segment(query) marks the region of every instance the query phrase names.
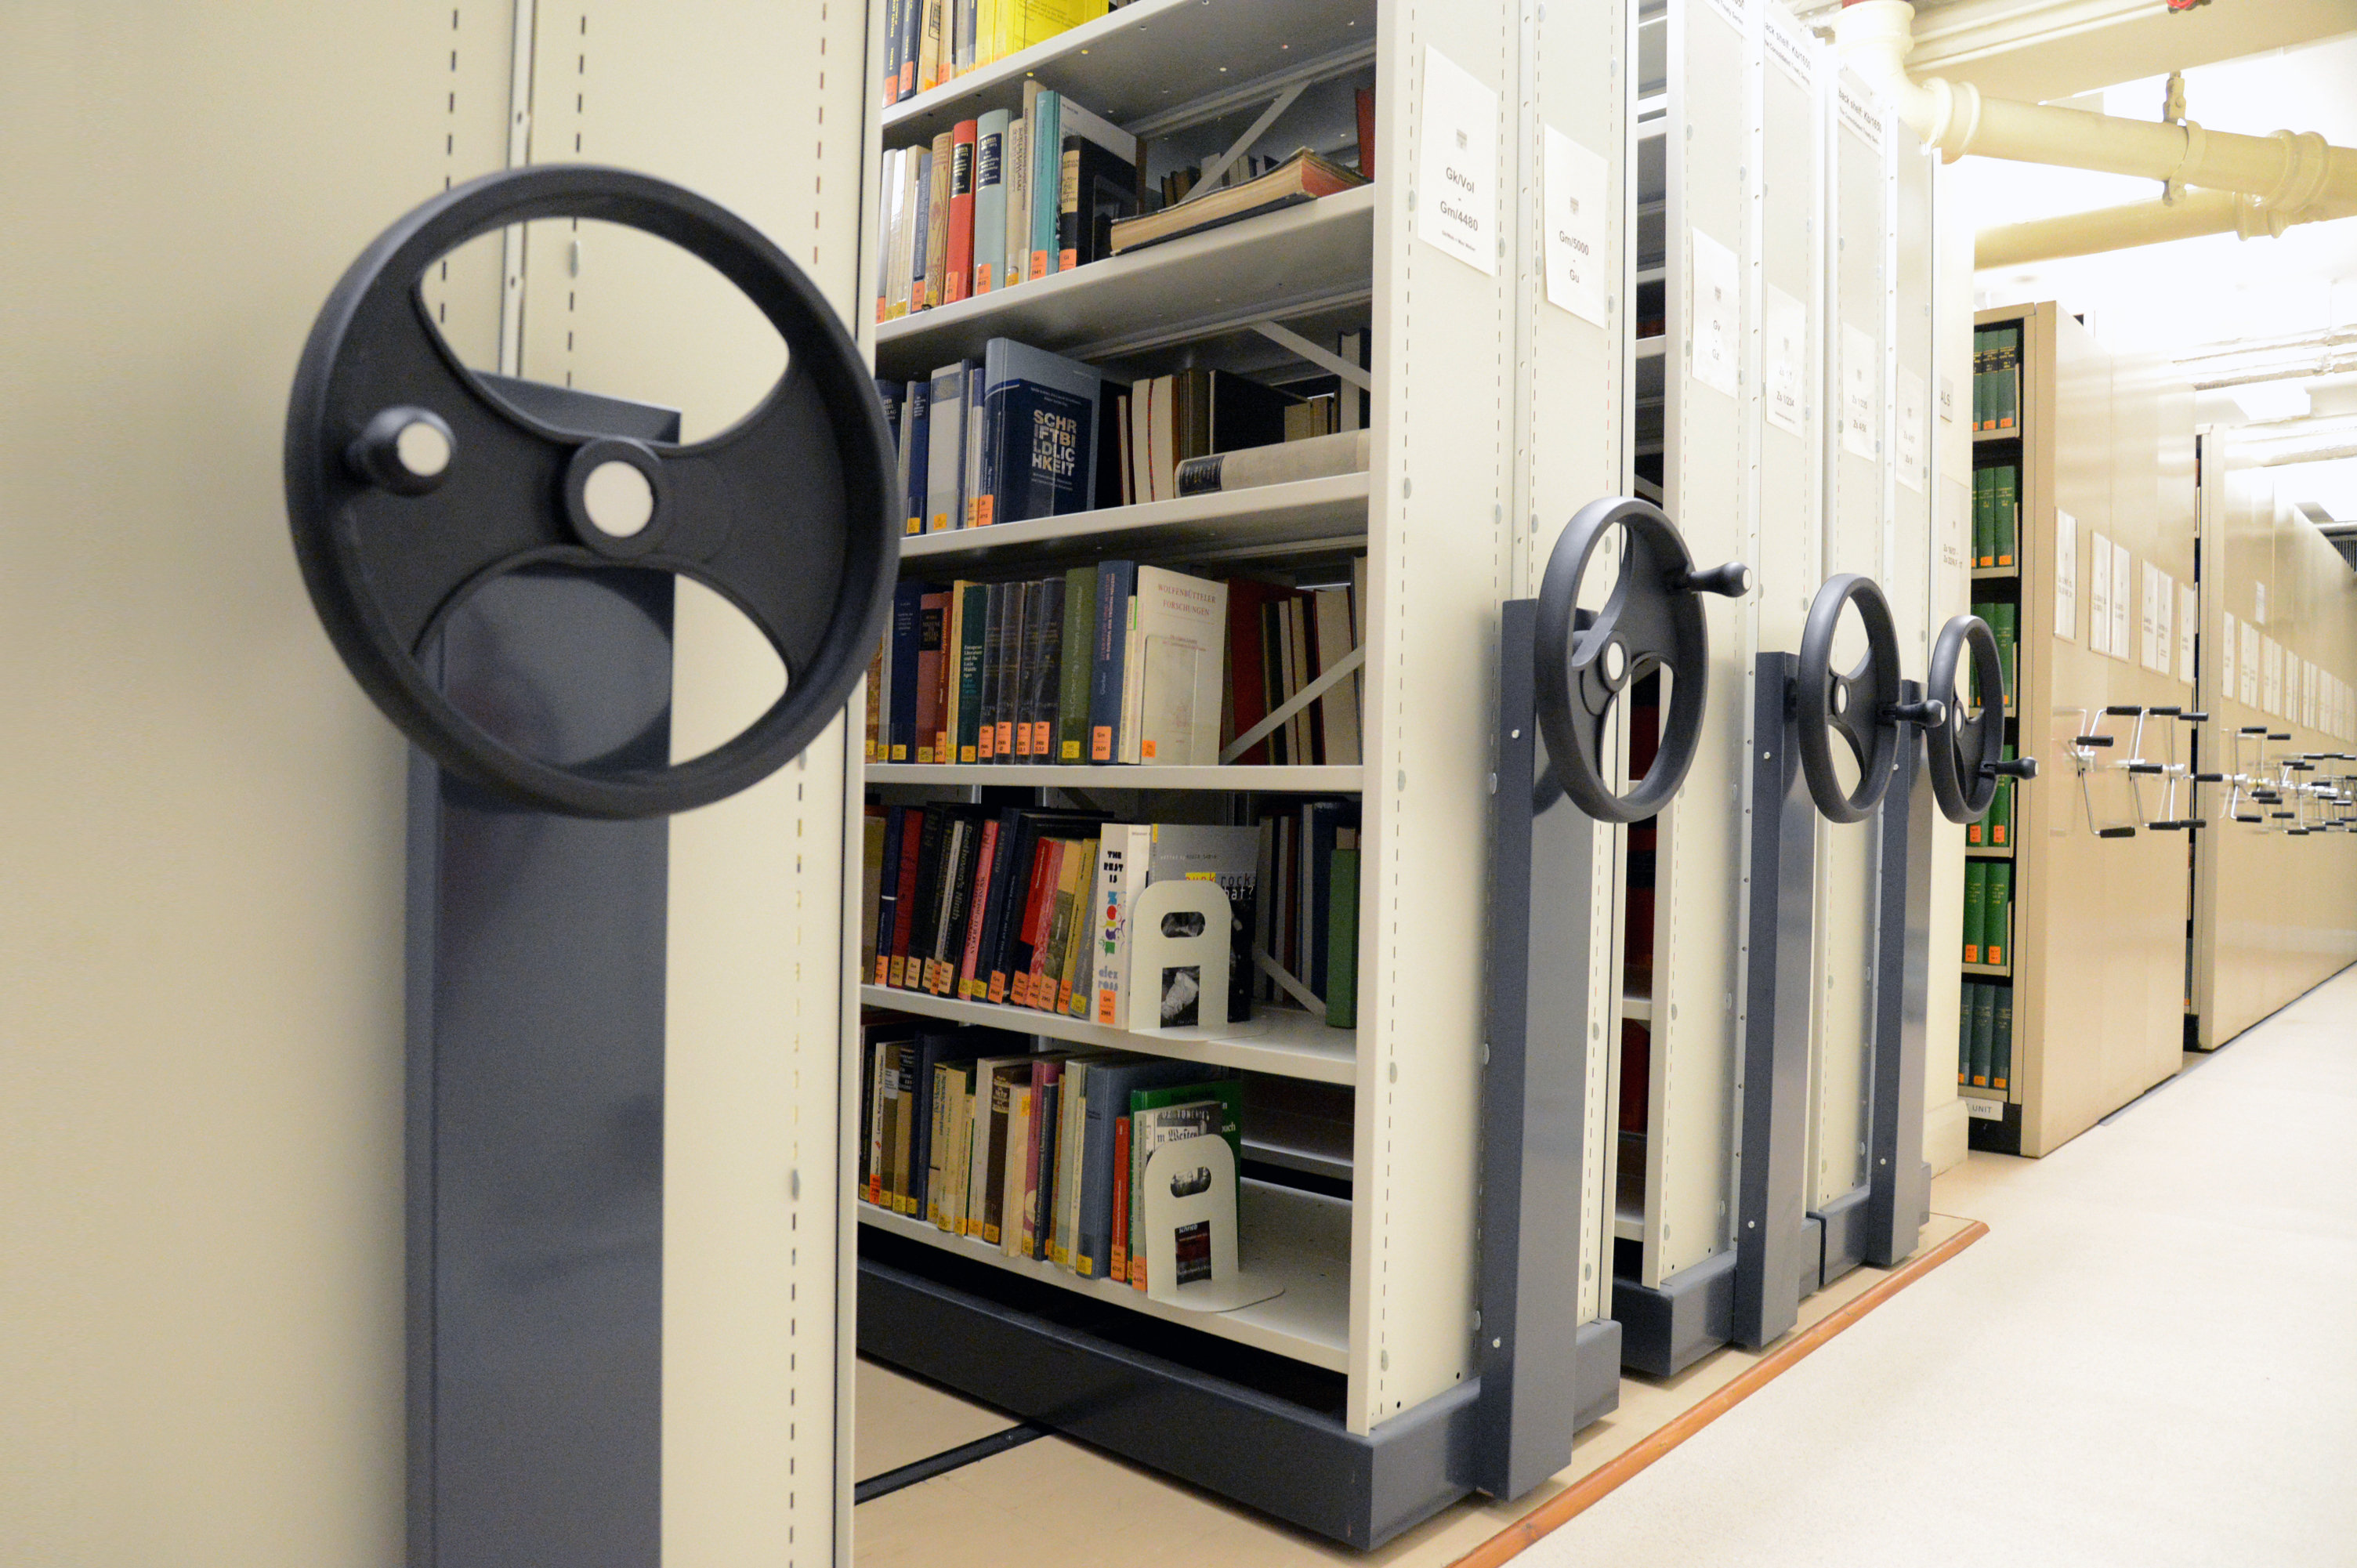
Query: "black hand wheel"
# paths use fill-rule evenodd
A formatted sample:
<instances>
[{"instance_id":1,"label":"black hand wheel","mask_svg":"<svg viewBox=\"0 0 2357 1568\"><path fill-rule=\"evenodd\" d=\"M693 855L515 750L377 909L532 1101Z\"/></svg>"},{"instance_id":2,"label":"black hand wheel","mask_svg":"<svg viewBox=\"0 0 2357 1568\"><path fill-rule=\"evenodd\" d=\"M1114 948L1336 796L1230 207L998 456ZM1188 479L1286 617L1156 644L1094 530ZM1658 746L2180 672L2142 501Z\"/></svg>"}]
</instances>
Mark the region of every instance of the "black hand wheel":
<instances>
[{"instance_id":1,"label":"black hand wheel","mask_svg":"<svg viewBox=\"0 0 2357 1568\"><path fill-rule=\"evenodd\" d=\"M1802 637L1795 697L1795 725L1805 782L1821 813L1833 822L1861 822L1878 804L1893 776L1901 737L1900 656L1895 624L1886 598L1874 580L1855 573L1829 578L1813 600ZM1831 669L1835 639L1845 607L1855 604L1867 638L1867 652L1846 675ZM1859 768L1859 781L1852 792L1843 792L1832 744L1836 734L1847 744Z\"/></svg>"},{"instance_id":2,"label":"black hand wheel","mask_svg":"<svg viewBox=\"0 0 2357 1568\"><path fill-rule=\"evenodd\" d=\"M1749 569L1738 563L1698 574L1674 525L1659 509L1641 499L1608 497L1582 508L1559 537L1542 581L1535 623L1536 717L1553 776L1577 806L1598 821L1629 823L1655 816L1674 795L1695 757L1708 685L1708 631L1698 595L1708 592L1738 596L1749 589ZM1604 737L1612 701L1644 676L1662 668L1672 672L1672 692L1656 755L1646 775L1622 795L1607 784ZM1598 546L1617 527L1624 539L1619 578L1604 608L1589 618L1576 607L1581 580Z\"/></svg>"},{"instance_id":3,"label":"black hand wheel","mask_svg":"<svg viewBox=\"0 0 2357 1568\"><path fill-rule=\"evenodd\" d=\"M296 554L316 609L355 678L391 720L442 767L523 804L589 818L629 819L683 811L743 790L802 752L832 721L860 678L888 618L899 553L898 485L889 433L864 360L826 299L781 250L730 211L669 183L616 169L576 166L512 169L453 188L407 214L366 250L334 288L307 342L290 397L285 451L286 491ZM511 224L557 217L612 220L669 240L716 269L753 301L786 342L788 371L754 412L720 435L685 447L587 436L542 424L494 396L450 354L426 317L419 283L427 265L468 239ZM786 693L744 732L707 754L671 767L554 766L521 753L483 729L443 695L417 660L450 610L488 580L542 563L665 569L706 584L743 611L775 649L787 671Z\"/></svg>"},{"instance_id":4,"label":"black hand wheel","mask_svg":"<svg viewBox=\"0 0 2357 1568\"><path fill-rule=\"evenodd\" d=\"M1947 704L1944 722L1925 731L1929 779L1939 811L1953 822L1968 823L1983 816L1994 801L2003 754L2004 706L2003 666L1998 645L1989 626L1977 617L1964 614L1948 620L1936 641L1930 664L1927 696ZM1981 696L1977 713L1966 720L1958 699L1962 662L1968 650Z\"/></svg>"}]
</instances>

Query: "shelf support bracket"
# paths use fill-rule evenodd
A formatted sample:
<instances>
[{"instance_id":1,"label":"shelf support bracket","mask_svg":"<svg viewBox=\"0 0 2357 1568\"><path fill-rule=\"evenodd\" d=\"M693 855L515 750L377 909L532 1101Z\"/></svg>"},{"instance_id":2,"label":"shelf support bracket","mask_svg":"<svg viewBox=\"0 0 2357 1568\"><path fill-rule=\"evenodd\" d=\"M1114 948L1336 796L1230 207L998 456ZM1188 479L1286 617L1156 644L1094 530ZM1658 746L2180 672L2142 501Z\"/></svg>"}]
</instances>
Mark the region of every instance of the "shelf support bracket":
<instances>
[{"instance_id":1,"label":"shelf support bracket","mask_svg":"<svg viewBox=\"0 0 2357 1568\"><path fill-rule=\"evenodd\" d=\"M1176 206L1183 206L1210 192L1231 166L1262 137L1285 111L1300 96L1308 83L1297 81L1286 86L1242 135L1220 156L1203 167L1195 184Z\"/></svg>"},{"instance_id":2,"label":"shelf support bracket","mask_svg":"<svg viewBox=\"0 0 2357 1568\"><path fill-rule=\"evenodd\" d=\"M1372 384L1370 372L1275 322L1263 320L1250 323L1252 329L1317 367L1337 376L1346 383L1372 393Z\"/></svg>"},{"instance_id":3,"label":"shelf support bracket","mask_svg":"<svg viewBox=\"0 0 2357 1568\"><path fill-rule=\"evenodd\" d=\"M1222 750L1219 761L1223 765L1231 763L1330 688L1343 676L1359 669L1364 662L1364 646L1353 650L1242 736Z\"/></svg>"}]
</instances>

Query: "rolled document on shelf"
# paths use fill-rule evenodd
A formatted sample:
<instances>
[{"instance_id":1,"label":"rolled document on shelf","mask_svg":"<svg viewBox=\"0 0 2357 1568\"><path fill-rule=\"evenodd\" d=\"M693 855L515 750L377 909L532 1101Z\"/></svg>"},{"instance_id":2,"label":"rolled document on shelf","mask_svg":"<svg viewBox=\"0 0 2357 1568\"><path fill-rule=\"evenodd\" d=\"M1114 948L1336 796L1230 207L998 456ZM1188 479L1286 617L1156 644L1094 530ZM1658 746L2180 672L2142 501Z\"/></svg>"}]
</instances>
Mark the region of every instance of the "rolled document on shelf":
<instances>
[{"instance_id":1,"label":"rolled document on shelf","mask_svg":"<svg viewBox=\"0 0 2357 1568\"><path fill-rule=\"evenodd\" d=\"M1179 497L1234 490L1365 471L1370 464L1371 431L1361 429L1189 458L1177 466L1176 490Z\"/></svg>"}]
</instances>

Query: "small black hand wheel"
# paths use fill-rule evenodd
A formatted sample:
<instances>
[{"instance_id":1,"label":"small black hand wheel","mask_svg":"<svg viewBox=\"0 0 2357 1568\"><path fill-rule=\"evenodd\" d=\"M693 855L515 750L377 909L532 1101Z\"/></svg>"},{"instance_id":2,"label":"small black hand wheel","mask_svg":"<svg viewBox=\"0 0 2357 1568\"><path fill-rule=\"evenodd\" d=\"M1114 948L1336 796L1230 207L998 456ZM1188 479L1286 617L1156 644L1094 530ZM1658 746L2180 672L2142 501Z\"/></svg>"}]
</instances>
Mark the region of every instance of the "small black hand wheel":
<instances>
[{"instance_id":1,"label":"small black hand wheel","mask_svg":"<svg viewBox=\"0 0 2357 1568\"><path fill-rule=\"evenodd\" d=\"M1749 589L1749 569L1737 563L1698 574L1676 529L1659 509L1641 499L1608 497L1582 508L1559 537L1542 581L1535 624L1536 717L1553 776L1577 807L1598 821L1627 823L1656 816L1675 793L1695 759L1700 738L1708 683L1708 635L1699 595L1706 592L1738 596ZM1624 795L1608 786L1604 738L1613 700L1659 668L1671 671L1671 694L1656 755L1646 774ZM1619 578L1604 608L1588 618L1576 607L1582 577L1598 546L1617 527L1624 539Z\"/></svg>"},{"instance_id":2,"label":"small black hand wheel","mask_svg":"<svg viewBox=\"0 0 2357 1568\"><path fill-rule=\"evenodd\" d=\"M305 347L289 403L285 473L296 552L317 614L356 679L391 720L442 767L526 805L587 817L629 819L683 811L741 791L799 754L831 723L863 672L888 618L899 556L898 484L889 433L864 360L828 301L776 245L728 210L677 187L625 170L555 165L495 174L445 192L398 220L361 254L331 293ZM420 284L426 266L468 239L510 225L554 216L611 220L667 239L716 268L753 302L785 340L788 370L755 411L717 436L685 447L587 436L542 424L490 393L449 352L426 317ZM705 755L672 767L553 766L519 752L480 727L443 695L417 658L454 607L494 576L538 563L662 569L699 580L729 599L769 639L787 671L786 693L743 733Z\"/></svg>"},{"instance_id":3,"label":"small black hand wheel","mask_svg":"<svg viewBox=\"0 0 2357 1568\"><path fill-rule=\"evenodd\" d=\"M1815 596L1803 631L1795 697L1795 725L1805 782L1822 815L1837 823L1860 822L1878 806L1894 773L1901 735L1900 657L1894 620L1885 596L1874 580L1855 573L1829 578ZM1866 656L1846 675L1831 669L1835 639L1845 606L1856 605L1868 641ZM1831 743L1836 734L1847 744L1858 766L1859 780L1854 791L1843 793Z\"/></svg>"},{"instance_id":4,"label":"small black hand wheel","mask_svg":"<svg viewBox=\"0 0 2357 1568\"><path fill-rule=\"evenodd\" d=\"M1948 705L1944 722L1925 731L1929 779L1939 811L1953 822L1968 823L1985 815L1995 799L2003 751L2004 705L2003 667L1998 646L1990 627L1976 616L1964 615L1949 619L1937 639L1930 663L1927 695ZM1961 665L1968 650L1978 684L1980 702L1976 714L1965 720L1959 699Z\"/></svg>"}]
</instances>

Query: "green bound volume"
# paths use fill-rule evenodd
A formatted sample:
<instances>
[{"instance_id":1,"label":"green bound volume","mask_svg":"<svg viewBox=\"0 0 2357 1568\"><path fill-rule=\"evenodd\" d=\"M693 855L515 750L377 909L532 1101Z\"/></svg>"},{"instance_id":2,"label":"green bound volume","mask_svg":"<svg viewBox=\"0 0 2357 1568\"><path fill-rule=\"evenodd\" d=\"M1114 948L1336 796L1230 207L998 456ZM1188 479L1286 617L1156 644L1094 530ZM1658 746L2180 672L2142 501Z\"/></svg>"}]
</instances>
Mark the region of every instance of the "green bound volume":
<instances>
[{"instance_id":1,"label":"green bound volume","mask_svg":"<svg viewBox=\"0 0 2357 1568\"><path fill-rule=\"evenodd\" d=\"M2004 861L1987 863L1982 932L1983 961L1996 966L2009 962L2012 865Z\"/></svg>"},{"instance_id":2,"label":"green bound volume","mask_svg":"<svg viewBox=\"0 0 2357 1568\"><path fill-rule=\"evenodd\" d=\"M2013 841L2014 794L2015 783L2011 779L2000 779L1992 801L1989 822L1989 843L1996 847L2009 847ZM2002 756L2008 761L2013 759L2016 751L2010 743L2003 747Z\"/></svg>"},{"instance_id":3,"label":"green bound volume","mask_svg":"<svg viewBox=\"0 0 2357 1568\"><path fill-rule=\"evenodd\" d=\"M1968 963L1979 963L1981 959L1989 862L1973 860L1966 863L1963 941L1963 961Z\"/></svg>"},{"instance_id":4,"label":"green bound volume","mask_svg":"<svg viewBox=\"0 0 2357 1568\"><path fill-rule=\"evenodd\" d=\"M1997 602L1991 606L1994 618L1990 622L1998 647L1999 661L2004 672L2007 706L2015 706L2018 704L2018 607L2012 602Z\"/></svg>"},{"instance_id":5,"label":"green bound volume","mask_svg":"<svg viewBox=\"0 0 2357 1568\"><path fill-rule=\"evenodd\" d=\"M1962 986L1959 1016L1959 1059L1957 1080L1960 1085L1969 1085L1971 1077L1971 1048L1978 982L1965 981Z\"/></svg>"},{"instance_id":6,"label":"green bound volume","mask_svg":"<svg viewBox=\"0 0 2357 1568\"><path fill-rule=\"evenodd\" d=\"M1060 693L1053 755L1042 760L1075 765L1084 763L1092 693L1092 662L1089 653L1093 648L1096 628L1094 612L1097 570L1093 564L1071 568L1066 573L1060 648Z\"/></svg>"},{"instance_id":7,"label":"green bound volume","mask_svg":"<svg viewBox=\"0 0 2357 1568\"><path fill-rule=\"evenodd\" d=\"M1994 399L1995 427L2003 431L2017 428L2019 405L2020 328L2018 325L2000 328L1996 341L1993 369L1995 372Z\"/></svg>"},{"instance_id":8,"label":"green bound volume","mask_svg":"<svg viewBox=\"0 0 2357 1568\"><path fill-rule=\"evenodd\" d=\"M2018 513L2018 466L2006 464L1991 471L1992 489L1991 502L1992 529L1995 542L1995 557L1993 564L1998 567L2010 567L2016 564Z\"/></svg>"},{"instance_id":9,"label":"green bound volume","mask_svg":"<svg viewBox=\"0 0 2357 1568\"><path fill-rule=\"evenodd\" d=\"M2010 986L1998 985L1991 987L1996 993L1992 1035L1992 1056L1988 1088L2007 1090L2011 1074L2012 990Z\"/></svg>"},{"instance_id":10,"label":"green bound volume","mask_svg":"<svg viewBox=\"0 0 2357 1568\"><path fill-rule=\"evenodd\" d=\"M1979 986L1975 1000L1972 1052L1973 1087L1989 1088L1993 1062L1996 995L2003 987L1995 984L1984 983Z\"/></svg>"},{"instance_id":11,"label":"green bound volume","mask_svg":"<svg viewBox=\"0 0 2357 1568\"><path fill-rule=\"evenodd\" d=\"M1327 949L1326 1021L1330 1027L1355 1028L1355 964L1357 953L1360 852L1354 848L1339 848L1331 852L1328 913Z\"/></svg>"},{"instance_id":12,"label":"green bound volume","mask_svg":"<svg viewBox=\"0 0 2357 1568\"><path fill-rule=\"evenodd\" d=\"M977 761L983 703L983 676L992 589L988 584L964 583L959 588L963 600L959 619L960 645L957 655L958 703L957 708L956 762L969 764Z\"/></svg>"},{"instance_id":13,"label":"green bound volume","mask_svg":"<svg viewBox=\"0 0 2357 1568\"><path fill-rule=\"evenodd\" d=\"M1986 430L1993 427L1990 390L1993 379L1990 373L1991 342L1995 333L1992 328L1984 327L1975 328L1974 343L1974 429Z\"/></svg>"}]
</instances>

